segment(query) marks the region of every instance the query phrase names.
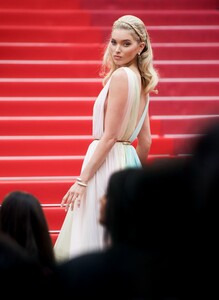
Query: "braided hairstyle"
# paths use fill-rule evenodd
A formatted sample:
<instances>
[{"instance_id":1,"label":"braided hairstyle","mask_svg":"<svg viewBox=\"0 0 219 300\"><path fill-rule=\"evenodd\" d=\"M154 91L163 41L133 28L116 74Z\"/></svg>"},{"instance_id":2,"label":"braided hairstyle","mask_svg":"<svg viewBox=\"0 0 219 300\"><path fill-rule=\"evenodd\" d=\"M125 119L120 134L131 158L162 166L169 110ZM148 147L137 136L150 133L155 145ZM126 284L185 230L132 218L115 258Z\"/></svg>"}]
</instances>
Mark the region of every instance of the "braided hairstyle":
<instances>
[{"instance_id":1,"label":"braided hairstyle","mask_svg":"<svg viewBox=\"0 0 219 300\"><path fill-rule=\"evenodd\" d=\"M112 32L116 29L124 29L129 31L134 39L139 43L144 42L145 46L144 48L138 57L137 62L142 81L142 84L146 94L152 92L158 93L155 89L158 82L158 75L157 71L153 68L153 53L148 33L142 20L135 16L131 15L124 15L118 19L113 23ZM113 61L110 52L110 40L106 47L105 52L103 58L101 71L101 76L103 76L103 84L105 84L114 71L118 68Z\"/></svg>"}]
</instances>

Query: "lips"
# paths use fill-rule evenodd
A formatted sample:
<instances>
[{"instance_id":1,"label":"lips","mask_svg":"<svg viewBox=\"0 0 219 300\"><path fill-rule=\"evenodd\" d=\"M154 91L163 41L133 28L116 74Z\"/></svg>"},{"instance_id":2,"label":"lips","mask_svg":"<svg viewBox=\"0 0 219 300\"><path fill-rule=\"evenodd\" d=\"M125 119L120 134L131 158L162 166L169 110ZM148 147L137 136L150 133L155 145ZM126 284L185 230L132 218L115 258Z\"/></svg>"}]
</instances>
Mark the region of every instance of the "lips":
<instances>
[{"instance_id":1,"label":"lips","mask_svg":"<svg viewBox=\"0 0 219 300\"><path fill-rule=\"evenodd\" d=\"M121 56L116 55L112 56L115 58L113 59L121 59Z\"/></svg>"}]
</instances>

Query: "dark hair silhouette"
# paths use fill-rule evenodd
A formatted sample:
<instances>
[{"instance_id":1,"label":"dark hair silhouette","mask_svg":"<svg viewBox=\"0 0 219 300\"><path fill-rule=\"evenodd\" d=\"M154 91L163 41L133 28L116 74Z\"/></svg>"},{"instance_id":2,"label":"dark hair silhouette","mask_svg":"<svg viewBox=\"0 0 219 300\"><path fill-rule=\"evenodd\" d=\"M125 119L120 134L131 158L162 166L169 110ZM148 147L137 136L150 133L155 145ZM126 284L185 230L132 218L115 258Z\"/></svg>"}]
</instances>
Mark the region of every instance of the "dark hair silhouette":
<instances>
[{"instance_id":1,"label":"dark hair silhouette","mask_svg":"<svg viewBox=\"0 0 219 300\"><path fill-rule=\"evenodd\" d=\"M129 169L122 170L111 175L107 188L106 197L105 215L105 219L104 224L106 232L105 237L107 244L111 240L113 244L120 243L127 243L129 244L135 242L132 240L136 237L134 234L134 226L129 226L131 218L133 220L132 214L136 213L133 206L137 207L132 198L128 198L127 193L127 181L129 176L134 173L140 170Z\"/></svg>"},{"instance_id":2,"label":"dark hair silhouette","mask_svg":"<svg viewBox=\"0 0 219 300\"><path fill-rule=\"evenodd\" d=\"M198 196L198 204L200 208L203 207L203 209L210 208L210 206L215 208L218 201L219 195L218 182L219 184L219 123L217 123L210 127L209 127L204 136L201 137L194 148L194 156L192 162L192 168L196 181L194 181L195 188Z\"/></svg>"},{"instance_id":3,"label":"dark hair silhouette","mask_svg":"<svg viewBox=\"0 0 219 300\"><path fill-rule=\"evenodd\" d=\"M114 173L111 177L109 181L106 197L107 199L105 217L105 224L107 235L111 238L113 243L124 243L139 247L155 247L169 245L177 242L178 236L180 243L186 228L190 227L192 218L194 218L195 201L191 200L193 196L193 192L191 187L189 173L187 169L187 161L182 160L172 161L168 160L164 161L162 160L147 166L141 169L127 169Z\"/></svg>"},{"instance_id":4,"label":"dark hair silhouette","mask_svg":"<svg viewBox=\"0 0 219 300\"><path fill-rule=\"evenodd\" d=\"M46 267L52 267L54 263L54 257L52 241L50 236L47 222L42 208L40 203L38 199L31 194L26 192L20 191L14 191L5 196L2 203L0 210L0 228L3 232L7 234L17 241L18 244L24 248L31 257L37 258L42 265Z\"/></svg>"},{"instance_id":5,"label":"dark hair silhouette","mask_svg":"<svg viewBox=\"0 0 219 300\"><path fill-rule=\"evenodd\" d=\"M39 262L29 256L23 247L22 247L12 238L8 235L0 231L0 271L1 293L5 293L9 299L13 299L16 290L16 296L20 297L24 300L30 298L30 290L34 292L34 296L39 297L46 291L47 287L50 288L49 281L45 275L44 269L42 267ZM27 288L24 288L24 284Z\"/></svg>"}]
</instances>

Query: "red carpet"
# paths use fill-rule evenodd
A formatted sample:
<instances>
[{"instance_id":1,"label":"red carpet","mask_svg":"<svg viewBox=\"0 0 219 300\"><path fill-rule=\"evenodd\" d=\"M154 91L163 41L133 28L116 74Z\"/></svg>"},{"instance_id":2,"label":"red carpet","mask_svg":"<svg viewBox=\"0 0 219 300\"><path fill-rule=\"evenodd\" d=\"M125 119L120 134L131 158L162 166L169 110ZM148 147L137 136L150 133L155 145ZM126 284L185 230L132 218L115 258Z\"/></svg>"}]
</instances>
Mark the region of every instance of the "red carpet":
<instances>
[{"instance_id":1,"label":"red carpet","mask_svg":"<svg viewBox=\"0 0 219 300\"><path fill-rule=\"evenodd\" d=\"M151 126L153 141L149 159L165 156L178 157L191 155L194 142L204 133L207 126L219 120L219 5L217 0L201 0L197 1L183 0L138 0L134 1L112 0L73 0L40 0L36 1L22 0L8 0L0 3L0 176L0 202L7 192L18 189L30 192L37 196L41 202L47 218L52 238L54 242L65 215L64 209L60 207L61 198L74 179L79 174L84 154L91 139L92 109L94 101L101 88L101 82L98 76L104 43L109 36L111 23L122 14L133 14L142 18L148 29L154 51L155 65L160 74L159 95L151 95L150 110Z\"/></svg>"}]
</instances>

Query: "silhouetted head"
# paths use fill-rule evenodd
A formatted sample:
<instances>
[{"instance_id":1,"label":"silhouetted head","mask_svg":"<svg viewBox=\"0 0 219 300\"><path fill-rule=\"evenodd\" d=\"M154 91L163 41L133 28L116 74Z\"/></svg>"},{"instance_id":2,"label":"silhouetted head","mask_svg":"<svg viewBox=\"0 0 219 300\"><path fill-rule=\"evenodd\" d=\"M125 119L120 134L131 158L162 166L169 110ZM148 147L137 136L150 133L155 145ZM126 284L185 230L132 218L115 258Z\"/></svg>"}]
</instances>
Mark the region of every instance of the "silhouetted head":
<instances>
[{"instance_id":1,"label":"silhouetted head","mask_svg":"<svg viewBox=\"0 0 219 300\"><path fill-rule=\"evenodd\" d=\"M169 161L167 162L158 162L143 168L132 168L119 171L114 173L111 177L109 181L106 197L105 226L112 240L112 243L125 243L150 248L161 246L177 244L188 232L191 222L191 216L194 216L194 210L195 206L190 189L189 176L187 176L187 164L179 161Z\"/></svg>"},{"instance_id":2,"label":"silhouetted head","mask_svg":"<svg viewBox=\"0 0 219 300\"><path fill-rule=\"evenodd\" d=\"M51 265L54 259L53 254L52 242L50 238L49 231L46 219L42 208L40 203L38 199L31 194L26 192L20 191L14 191L5 196L2 203L0 210L0 229L5 233L12 237L16 242L26 250L30 256L37 257L43 264L47 265Z\"/></svg>"},{"instance_id":3,"label":"silhouetted head","mask_svg":"<svg viewBox=\"0 0 219 300\"><path fill-rule=\"evenodd\" d=\"M199 196L200 206L202 205L206 206L214 205L218 203L219 197L219 191L218 187L219 181L219 123L213 126L209 127L205 134L199 139L194 149L193 163L192 165L194 173L196 177L196 189Z\"/></svg>"}]
</instances>

